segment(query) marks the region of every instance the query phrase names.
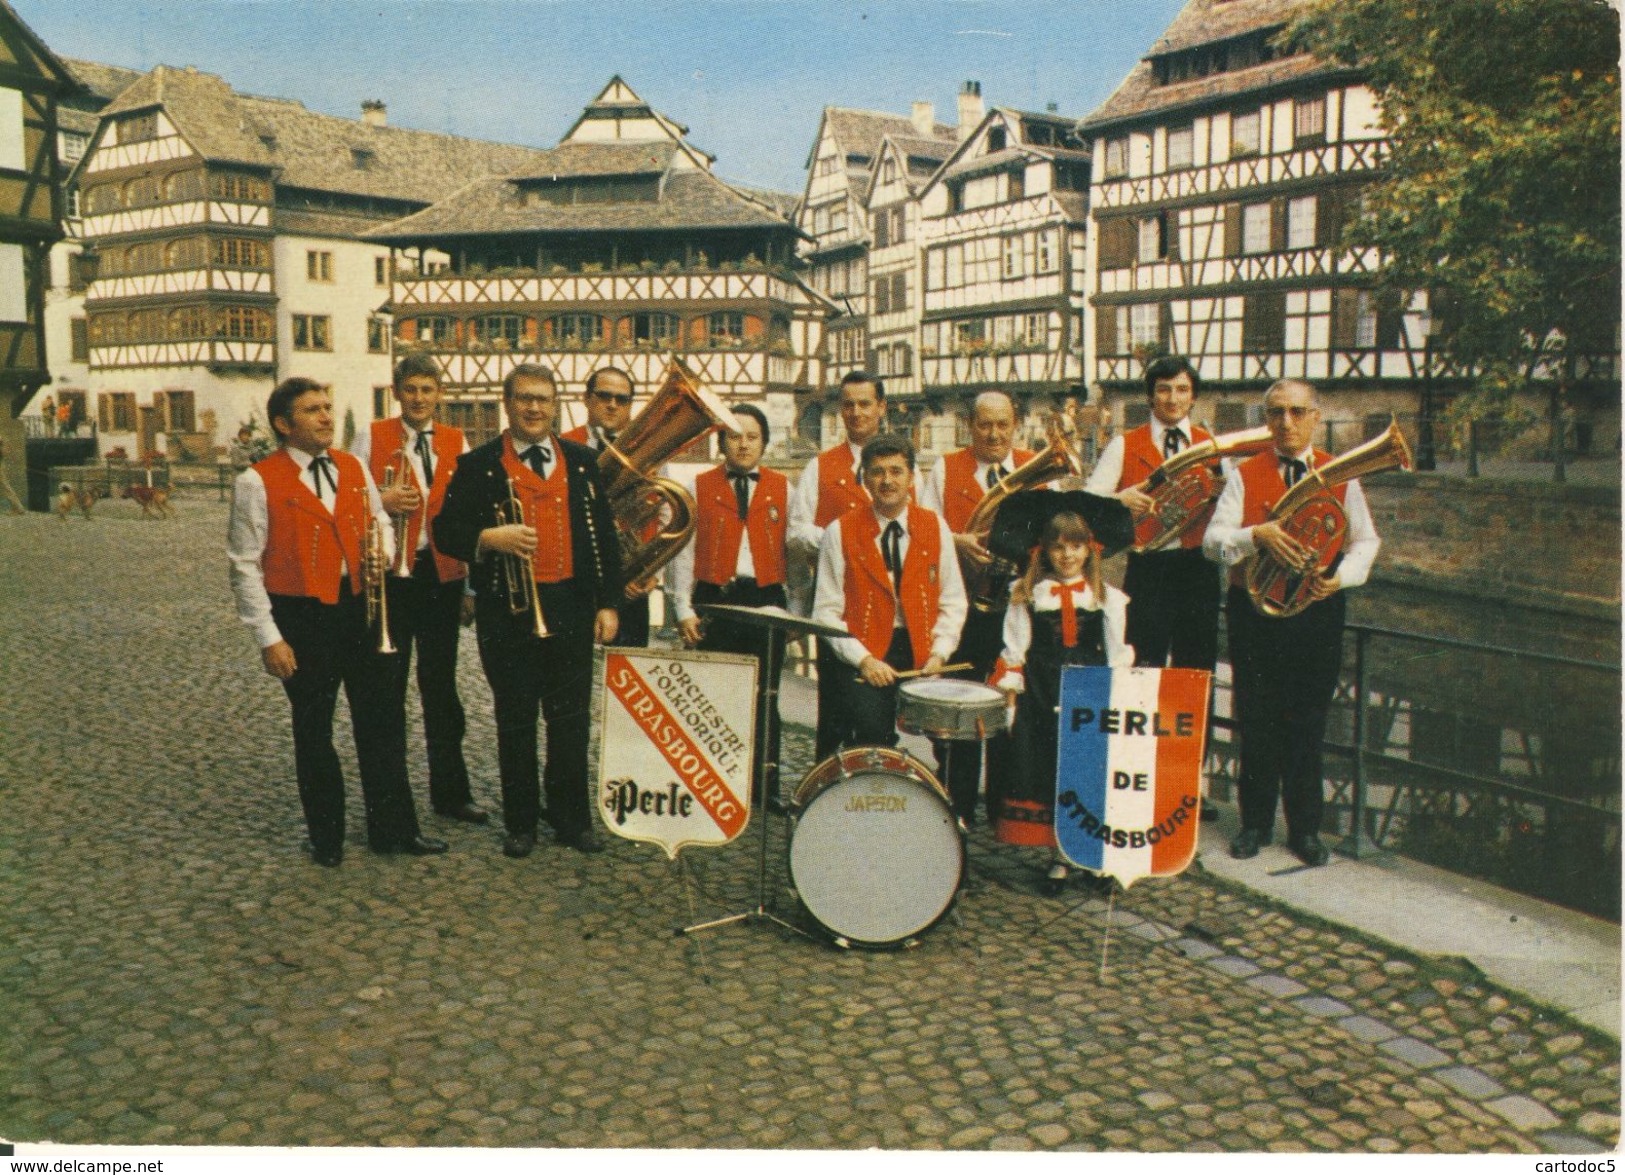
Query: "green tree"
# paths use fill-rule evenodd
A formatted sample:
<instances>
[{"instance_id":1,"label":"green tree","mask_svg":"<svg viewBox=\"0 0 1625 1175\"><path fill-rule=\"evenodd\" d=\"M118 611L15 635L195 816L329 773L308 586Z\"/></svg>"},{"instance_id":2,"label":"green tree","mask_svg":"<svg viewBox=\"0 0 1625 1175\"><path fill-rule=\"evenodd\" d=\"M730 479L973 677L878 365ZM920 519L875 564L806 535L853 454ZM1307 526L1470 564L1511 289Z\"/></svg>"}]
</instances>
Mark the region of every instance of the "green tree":
<instances>
[{"instance_id":1,"label":"green tree","mask_svg":"<svg viewBox=\"0 0 1625 1175\"><path fill-rule=\"evenodd\" d=\"M1620 17L1609 5L1595 0L1331 0L1308 10L1284 36L1322 59L1357 66L1378 97L1390 151L1363 208L1344 233L1347 244L1380 248L1389 258L1382 284L1394 291L1430 290L1434 294L1437 345L1473 376L1473 389L1454 405L1455 416L1517 417L1517 392L1545 389L1554 426L1588 356L1613 353L1620 316Z\"/></svg>"}]
</instances>

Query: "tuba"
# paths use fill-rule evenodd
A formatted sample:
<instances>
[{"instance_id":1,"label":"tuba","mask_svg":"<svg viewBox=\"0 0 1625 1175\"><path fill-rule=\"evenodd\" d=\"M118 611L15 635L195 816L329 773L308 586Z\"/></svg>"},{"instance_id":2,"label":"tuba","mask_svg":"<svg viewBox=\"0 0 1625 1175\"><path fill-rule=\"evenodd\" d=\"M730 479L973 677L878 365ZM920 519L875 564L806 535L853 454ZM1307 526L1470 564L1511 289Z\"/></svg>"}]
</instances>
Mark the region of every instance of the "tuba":
<instances>
[{"instance_id":1,"label":"tuba","mask_svg":"<svg viewBox=\"0 0 1625 1175\"><path fill-rule=\"evenodd\" d=\"M618 533L623 577L628 587L650 580L690 539L694 530L696 506L690 493L675 481L659 476L656 471L676 453L713 430L734 431L738 426L728 408L717 395L702 388L675 355L670 361L660 390L612 443L605 445L599 456L599 466Z\"/></svg>"},{"instance_id":2,"label":"tuba","mask_svg":"<svg viewBox=\"0 0 1625 1175\"><path fill-rule=\"evenodd\" d=\"M1256 610L1267 618L1281 618L1299 614L1314 601L1309 588L1314 578L1332 572L1340 556L1341 542L1347 528L1346 512L1330 488L1358 478L1396 468L1411 469L1411 455L1398 425L1393 421L1383 434L1309 472L1277 501L1269 516L1308 550L1302 566L1287 567L1262 549L1246 565L1246 588Z\"/></svg>"},{"instance_id":3,"label":"tuba","mask_svg":"<svg viewBox=\"0 0 1625 1175\"><path fill-rule=\"evenodd\" d=\"M1060 419L1052 418L1047 427L1046 446L990 488L978 503L966 523L966 532L985 543L1000 504L1013 493L1034 489L1052 480L1081 476L1081 465L1070 445ZM970 564L963 569L967 596L979 612L995 612L1008 605L1010 580L1022 571L1007 560L994 556L988 564Z\"/></svg>"},{"instance_id":4,"label":"tuba","mask_svg":"<svg viewBox=\"0 0 1625 1175\"><path fill-rule=\"evenodd\" d=\"M1135 523L1135 542L1131 549L1136 555L1158 550L1173 544L1192 527L1206 522L1225 485L1219 462L1223 457L1246 458L1271 448L1273 441L1268 427L1262 427L1223 435L1191 444L1158 467L1137 489L1153 497L1152 509Z\"/></svg>"}]
</instances>

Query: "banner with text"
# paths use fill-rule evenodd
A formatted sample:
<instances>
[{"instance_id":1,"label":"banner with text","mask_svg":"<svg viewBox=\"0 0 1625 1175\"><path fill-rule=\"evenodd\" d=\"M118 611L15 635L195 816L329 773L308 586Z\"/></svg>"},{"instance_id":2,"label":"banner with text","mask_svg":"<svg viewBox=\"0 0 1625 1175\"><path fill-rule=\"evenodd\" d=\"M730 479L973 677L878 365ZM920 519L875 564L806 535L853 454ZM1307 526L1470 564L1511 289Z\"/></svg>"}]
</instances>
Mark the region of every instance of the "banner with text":
<instances>
[{"instance_id":1,"label":"banner with text","mask_svg":"<svg viewBox=\"0 0 1625 1175\"><path fill-rule=\"evenodd\" d=\"M1142 877L1175 875L1187 868L1196 851L1207 722L1210 674L1192 669L1112 669L1101 667L1068 667L1063 671L1059 712L1059 746L1055 833L1061 852L1076 865L1114 877L1126 887Z\"/></svg>"},{"instance_id":2,"label":"banner with text","mask_svg":"<svg viewBox=\"0 0 1625 1175\"><path fill-rule=\"evenodd\" d=\"M729 654L651 649L612 648L599 651L597 749L598 808L608 830L623 838L659 844L673 859L684 845L718 846L732 841L746 828L750 814L758 662L752 657Z\"/></svg>"}]
</instances>

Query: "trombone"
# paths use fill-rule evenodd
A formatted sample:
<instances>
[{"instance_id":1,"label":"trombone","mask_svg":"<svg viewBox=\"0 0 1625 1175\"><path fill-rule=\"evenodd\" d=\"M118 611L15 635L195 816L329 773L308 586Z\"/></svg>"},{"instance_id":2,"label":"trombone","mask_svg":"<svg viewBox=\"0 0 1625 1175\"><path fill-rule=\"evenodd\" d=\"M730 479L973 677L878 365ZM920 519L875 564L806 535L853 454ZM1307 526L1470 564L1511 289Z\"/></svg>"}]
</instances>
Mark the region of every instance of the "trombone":
<instances>
[{"instance_id":1,"label":"trombone","mask_svg":"<svg viewBox=\"0 0 1625 1175\"><path fill-rule=\"evenodd\" d=\"M539 639L552 635L546 625L534 575L533 559L529 556L505 554L500 555L510 613L517 615L530 610L533 618L532 634ZM526 523L524 509L510 482L507 501L497 503L494 509L497 526Z\"/></svg>"},{"instance_id":2,"label":"trombone","mask_svg":"<svg viewBox=\"0 0 1625 1175\"><path fill-rule=\"evenodd\" d=\"M365 539L363 562L363 574L365 593L365 614L368 627L377 626L378 636L376 651L381 654L392 654L398 651L390 636L387 602L387 583L389 576L383 544L383 534L377 518L369 518Z\"/></svg>"},{"instance_id":3,"label":"trombone","mask_svg":"<svg viewBox=\"0 0 1625 1175\"><path fill-rule=\"evenodd\" d=\"M407 514L391 515L396 555L394 569L394 575L411 576L413 552L407 549L410 529ZM382 490L386 490L411 484L412 473L408 455L405 449L401 448L392 457L384 470ZM421 512L426 516L428 500L425 496Z\"/></svg>"}]
</instances>

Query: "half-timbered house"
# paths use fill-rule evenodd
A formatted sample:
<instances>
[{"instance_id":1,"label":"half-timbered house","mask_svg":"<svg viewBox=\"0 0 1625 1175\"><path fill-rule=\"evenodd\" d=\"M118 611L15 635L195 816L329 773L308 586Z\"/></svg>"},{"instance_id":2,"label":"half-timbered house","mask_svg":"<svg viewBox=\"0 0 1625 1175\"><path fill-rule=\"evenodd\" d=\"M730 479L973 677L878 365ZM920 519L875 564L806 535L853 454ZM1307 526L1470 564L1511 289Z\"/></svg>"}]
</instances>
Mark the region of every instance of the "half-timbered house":
<instances>
[{"instance_id":1,"label":"half-timbered house","mask_svg":"<svg viewBox=\"0 0 1625 1175\"><path fill-rule=\"evenodd\" d=\"M1383 161L1384 145L1374 96L1354 70L1281 49L1275 37L1307 0L1191 0L1114 93L1083 125L1095 139L1093 375L1105 392L1121 396L1128 425L1146 414L1139 376L1148 357L1168 350L1191 356L1214 395L1204 410L1220 428L1243 426L1261 388L1284 375L1311 379L1329 395L1328 419L1352 422L1324 438L1340 449L1393 411L1412 424L1424 355L1425 295L1401 303L1374 290L1379 255L1338 245L1343 225L1360 207L1361 193Z\"/></svg>"},{"instance_id":2,"label":"half-timbered house","mask_svg":"<svg viewBox=\"0 0 1625 1175\"><path fill-rule=\"evenodd\" d=\"M57 156L58 103L78 86L66 67L5 2L0 0L0 399L6 409L0 416L5 423L0 438L19 459L23 449L20 432L10 423L36 391L49 380L44 314L49 249L62 235L61 167Z\"/></svg>"},{"instance_id":3,"label":"half-timbered house","mask_svg":"<svg viewBox=\"0 0 1625 1175\"><path fill-rule=\"evenodd\" d=\"M833 301L838 310L828 323L826 354L830 386L823 389L828 400L842 374L857 368L894 367L900 343L909 347L910 374L888 388L911 384L917 377L917 339L901 336L917 334L917 283L914 304L901 312L891 310L891 295L900 279L896 275L918 259L918 234L908 235L918 210L902 210L904 241L893 244L891 232L898 218L898 204L913 204L913 187L926 167L935 168L960 139L957 129L937 122L931 102L915 102L909 116L840 107L825 107L806 164L808 175L797 219L806 239L800 252L810 268L809 283ZM876 351L870 337L870 313L878 294L869 270L877 220L885 221L887 255L883 258L886 328L885 354ZM814 441L835 419L831 403L816 399L806 404L802 430ZM960 121L967 131L982 117L980 87L968 82L960 96ZM897 169L876 194L877 163L890 136Z\"/></svg>"},{"instance_id":4,"label":"half-timbered house","mask_svg":"<svg viewBox=\"0 0 1625 1175\"><path fill-rule=\"evenodd\" d=\"M1083 318L1090 155L1075 132L1075 117L993 108L920 192L921 285L919 362L923 392L951 414L964 415L977 392L996 389L1011 393L1020 408L1042 411L1084 401Z\"/></svg>"},{"instance_id":5,"label":"half-timbered house","mask_svg":"<svg viewBox=\"0 0 1625 1175\"><path fill-rule=\"evenodd\" d=\"M442 361L456 410L477 434L497 428L501 380L518 362L543 362L557 371L566 392L577 393L592 370L609 364L631 373L641 396L655 390L669 354L678 352L701 382L724 397L762 402L778 442L793 430L796 396L822 386L823 323L832 306L799 275L790 197L730 184L712 173L712 158L687 141L686 129L652 109L618 76L590 103L559 144L504 176L475 181L429 208L368 233L366 240L395 249L392 307L398 349L426 349ZM575 424L583 408L569 394L562 424ZM447 258L444 267L426 263L435 253Z\"/></svg>"},{"instance_id":6,"label":"half-timbered house","mask_svg":"<svg viewBox=\"0 0 1625 1175\"><path fill-rule=\"evenodd\" d=\"M264 396L278 379L298 373L332 384L337 411L359 428L387 399L390 345L388 318L380 311L390 299L389 248L361 239L366 230L426 206L481 175L519 170L537 156L533 150L390 127L382 102L365 103L358 121L309 112L299 102L242 95L207 72L159 66L127 87L107 106L77 171L84 244L95 273L85 293L88 365L92 395L115 397L113 418L134 431L109 433L103 443L198 458L220 448L242 422L263 417Z\"/></svg>"}]
</instances>

